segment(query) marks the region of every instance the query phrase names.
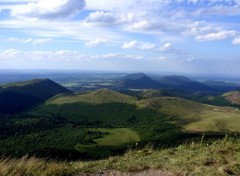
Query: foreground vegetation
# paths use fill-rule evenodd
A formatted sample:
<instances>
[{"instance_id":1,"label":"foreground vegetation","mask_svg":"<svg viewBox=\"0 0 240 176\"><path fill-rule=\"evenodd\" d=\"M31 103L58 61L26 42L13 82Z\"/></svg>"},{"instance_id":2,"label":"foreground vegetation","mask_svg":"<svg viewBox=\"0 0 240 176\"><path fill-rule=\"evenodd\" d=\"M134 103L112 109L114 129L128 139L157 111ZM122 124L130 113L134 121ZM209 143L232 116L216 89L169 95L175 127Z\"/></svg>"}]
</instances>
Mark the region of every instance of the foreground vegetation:
<instances>
[{"instance_id":1,"label":"foreground vegetation","mask_svg":"<svg viewBox=\"0 0 240 176\"><path fill-rule=\"evenodd\" d=\"M41 159L24 157L20 159L13 159L7 158L0 160L0 175L23 175L27 176L50 175L80 175L84 173L95 173L110 171L118 171L121 173L132 173L141 172L145 170L162 171L167 174L180 175L240 175L240 141L237 137L231 138L226 137L225 139L217 140L211 142L203 141L203 138L197 142L191 142L171 148L165 149L154 149L148 146L143 149L135 150L130 150L121 156L110 157L102 160L92 161L57 162Z\"/></svg>"}]
</instances>

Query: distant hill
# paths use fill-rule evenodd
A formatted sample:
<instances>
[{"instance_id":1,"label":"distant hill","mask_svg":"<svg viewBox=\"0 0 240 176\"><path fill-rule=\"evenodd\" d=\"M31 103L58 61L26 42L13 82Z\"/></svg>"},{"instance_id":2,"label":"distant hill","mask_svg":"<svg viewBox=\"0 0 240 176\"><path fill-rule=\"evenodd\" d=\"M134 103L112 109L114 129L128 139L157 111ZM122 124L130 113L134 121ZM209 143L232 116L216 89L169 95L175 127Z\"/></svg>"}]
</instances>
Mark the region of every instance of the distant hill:
<instances>
[{"instance_id":1,"label":"distant hill","mask_svg":"<svg viewBox=\"0 0 240 176\"><path fill-rule=\"evenodd\" d=\"M196 81L195 81L183 76L173 75L175 76L166 76L154 79L147 75L143 73L138 73L134 74L130 74L120 78L117 84L123 86L124 88L139 89L171 89L184 91L193 92L201 91L202 92L215 92L220 90L218 90Z\"/></svg>"},{"instance_id":2,"label":"distant hill","mask_svg":"<svg viewBox=\"0 0 240 176\"><path fill-rule=\"evenodd\" d=\"M208 86L212 87L218 90L226 92L238 89L240 86L240 85L233 83L232 83L221 81L209 80L207 80L202 83Z\"/></svg>"},{"instance_id":3,"label":"distant hill","mask_svg":"<svg viewBox=\"0 0 240 176\"><path fill-rule=\"evenodd\" d=\"M175 89L184 90L182 91L197 92L218 92L218 90L214 88L210 87L198 82L189 82L187 83L186 83L182 85L175 87Z\"/></svg>"},{"instance_id":4,"label":"distant hill","mask_svg":"<svg viewBox=\"0 0 240 176\"><path fill-rule=\"evenodd\" d=\"M184 76L174 75L172 76L165 76L158 79L158 80L161 84L165 84L169 89L182 90L182 91L195 92L199 91L202 92L213 92L217 90L213 88L205 85L201 83L188 78Z\"/></svg>"},{"instance_id":5,"label":"distant hill","mask_svg":"<svg viewBox=\"0 0 240 176\"><path fill-rule=\"evenodd\" d=\"M130 74L123 77L118 80L117 84L124 87L124 88L139 89L147 89L162 88L165 86L161 84L151 78L145 74L143 73L137 73L135 74Z\"/></svg>"},{"instance_id":6,"label":"distant hill","mask_svg":"<svg viewBox=\"0 0 240 176\"><path fill-rule=\"evenodd\" d=\"M240 105L240 91L233 91L231 92L225 93L223 96L226 100L233 104Z\"/></svg>"},{"instance_id":7,"label":"distant hill","mask_svg":"<svg viewBox=\"0 0 240 176\"><path fill-rule=\"evenodd\" d=\"M12 114L20 112L26 109L44 101L58 94L67 93L71 93L71 91L48 79L34 79L34 80L12 83L0 86L0 114Z\"/></svg>"},{"instance_id":8,"label":"distant hill","mask_svg":"<svg viewBox=\"0 0 240 176\"><path fill-rule=\"evenodd\" d=\"M178 86L188 83L196 82L184 76L174 75L172 76L165 76L161 77L158 79L157 80L162 83L168 85Z\"/></svg>"},{"instance_id":9,"label":"distant hill","mask_svg":"<svg viewBox=\"0 0 240 176\"><path fill-rule=\"evenodd\" d=\"M125 80L130 79L134 80L139 79L143 77L146 77L151 78L149 76L141 72L137 73L136 73L125 75L125 76L120 78L120 80Z\"/></svg>"}]
</instances>

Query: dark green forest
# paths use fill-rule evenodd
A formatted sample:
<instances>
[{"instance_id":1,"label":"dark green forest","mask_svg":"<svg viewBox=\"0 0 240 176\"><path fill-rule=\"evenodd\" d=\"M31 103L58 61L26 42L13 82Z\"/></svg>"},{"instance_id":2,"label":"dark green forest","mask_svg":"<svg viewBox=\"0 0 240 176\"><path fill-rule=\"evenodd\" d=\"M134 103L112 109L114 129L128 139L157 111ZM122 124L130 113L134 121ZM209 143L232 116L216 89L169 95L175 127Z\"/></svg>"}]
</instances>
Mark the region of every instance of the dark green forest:
<instances>
[{"instance_id":1,"label":"dark green forest","mask_svg":"<svg viewBox=\"0 0 240 176\"><path fill-rule=\"evenodd\" d=\"M79 152L74 148L78 144L93 144L95 139L101 138L108 134L96 129L103 128L111 129L120 128L129 128L137 132L140 137L139 145L145 145L152 142L153 144L159 141L163 144L167 144L171 145L182 139L183 136L180 128L170 122L177 118L169 115L159 113L150 109L139 109L133 105L118 103L111 103L107 104L96 105L84 104L73 105L78 111L72 111L76 113L61 116L57 113L47 114L48 111L42 112L37 112L37 116L32 113L26 113L21 115L11 116L6 116L0 119L0 129L2 133L0 137L0 155L19 157L26 155L36 155L40 157L75 158L86 158L83 152ZM49 106L52 112L62 111L57 106ZM125 148L131 144L121 145L116 152L122 151L119 149L127 149ZM130 145L135 146L135 143Z\"/></svg>"}]
</instances>

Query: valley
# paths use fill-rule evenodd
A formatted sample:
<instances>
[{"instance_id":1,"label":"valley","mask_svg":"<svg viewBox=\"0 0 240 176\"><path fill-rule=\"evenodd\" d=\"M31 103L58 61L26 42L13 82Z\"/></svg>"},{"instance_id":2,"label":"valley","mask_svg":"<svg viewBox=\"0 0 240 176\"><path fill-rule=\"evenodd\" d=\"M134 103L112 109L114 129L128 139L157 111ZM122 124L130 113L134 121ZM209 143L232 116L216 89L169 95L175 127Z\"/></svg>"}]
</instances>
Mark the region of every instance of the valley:
<instances>
[{"instance_id":1,"label":"valley","mask_svg":"<svg viewBox=\"0 0 240 176\"><path fill-rule=\"evenodd\" d=\"M145 145L151 145L153 149L177 147L190 141L199 141L203 135L206 141L214 141L223 138L228 134L240 135L240 114L238 101L232 98L232 96L236 97L238 90L236 86L229 85L227 93L221 87L229 83L215 83L214 88L208 85L180 76L170 76L158 78L163 81L159 83L156 79L142 73L138 73L115 78L111 81L113 85L97 89L90 89L83 91L77 91L61 85L49 79L38 79L6 84L0 86L0 101L1 105L0 112L0 129L2 132L0 136L0 156L5 157L20 158L25 156L43 158L50 160L60 161L97 160L114 156L120 156L130 149L137 149L144 150Z\"/></svg>"}]
</instances>

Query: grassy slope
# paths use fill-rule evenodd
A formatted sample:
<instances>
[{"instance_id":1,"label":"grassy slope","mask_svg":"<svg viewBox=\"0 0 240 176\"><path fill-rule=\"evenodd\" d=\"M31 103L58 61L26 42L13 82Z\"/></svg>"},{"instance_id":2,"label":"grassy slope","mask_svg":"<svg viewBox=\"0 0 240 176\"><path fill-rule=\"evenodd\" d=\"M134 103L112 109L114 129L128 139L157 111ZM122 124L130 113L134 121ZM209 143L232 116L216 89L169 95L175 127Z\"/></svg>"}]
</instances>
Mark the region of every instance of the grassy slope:
<instances>
[{"instance_id":1,"label":"grassy slope","mask_svg":"<svg viewBox=\"0 0 240 176\"><path fill-rule=\"evenodd\" d=\"M125 148L128 144L130 145L135 144L135 143L140 141L140 138L138 134L134 131L130 129L126 128L117 128L113 129L94 129L96 130L104 133L108 133L102 138L99 138L94 140L95 143L93 144L77 144L75 148L76 148L76 150L86 154L89 156L94 157L106 156L111 155L111 150L114 150L119 149L125 146Z\"/></svg>"},{"instance_id":2,"label":"grassy slope","mask_svg":"<svg viewBox=\"0 0 240 176\"><path fill-rule=\"evenodd\" d=\"M100 131L106 133L110 133L104 138L96 139L95 141L99 144L106 146L110 146L114 145L115 146L119 146L119 145L128 143L130 141L134 142L138 142L140 139L137 133L134 131L127 128L121 128L119 129L97 129Z\"/></svg>"},{"instance_id":3,"label":"grassy slope","mask_svg":"<svg viewBox=\"0 0 240 176\"><path fill-rule=\"evenodd\" d=\"M228 131L236 132L240 132L240 113L237 108L225 107L221 107L203 104L178 98L170 97L161 97L142 100L138 101L133 97L129 96L113 91L105 89L100 89L102 90L95 91L85 94L69 95L57 96L47 101L45 105L59 105L70 104L78 102L81 102L93 104L101 104L114 102L118 102L137 105L140 108L148 107L156 110L160 112L168 114L175 115L179 117L177 123L181 125L186 131L191 132L205 132L209 131L216 132L230 132Z\"/></svg>"},{"instance_id":4,"label":"grassy slope","mask_svg":"<svg viewBox=\"0 0 240 176\"><path fill-rule=\"evenodd\" d=\"M126 95L113 91L106 89L99 89L101 90L93 91L85 94L81 94L63 95L57 96L51 99L44 104L48 105L53 104L59 105L63 104L80 103L102 104L106 103L115 102L131 104L134 104L136 100L135 98L130 96Z\"/></svg>"},{"instance_id":5,"label":"grassy slope","mask_svg":"<svg viewBox=\"0 0 240 176\"><path fill-rule=\"evenodd\" d=\"M240 147L240 140L231 138L216 141L210 144L204 142L185 144L174 148L153 150L149 147L142 150L131 150L122 156L117 156L102 160L94 161L57 162L38 159L34 158L10 159L4 159L0 160L0 175L23 175L27 176L54 175L81 175L81 173L94 173L112 170L128 173L141 172L141 171L150 169L155 170L167 171L173 175L214 175L218 176L225 175L239 175L240 171L240 153L239 155Z\"/></svg>"},{"instance_id":6,"label":"grassy slope","mask_svg":"<svg viewBox=\"0 0 240 176\"><path fill-rule=\"evenodd\" d=\"M178 98L168 97L159 97L161 98L156 98L144 100L139 101L139 105L152 108L164 113L175 115L181 117L176 121L183 126L186 131L193 132L202 132L206 131L221 132L231 131L234 132L240 132L240 111L235 108L227 107L221 107L203 104L198 103Z\"/></svg>"}]
</instances>

